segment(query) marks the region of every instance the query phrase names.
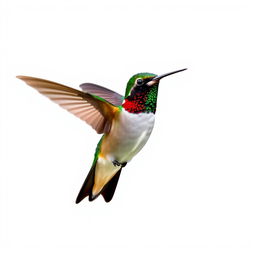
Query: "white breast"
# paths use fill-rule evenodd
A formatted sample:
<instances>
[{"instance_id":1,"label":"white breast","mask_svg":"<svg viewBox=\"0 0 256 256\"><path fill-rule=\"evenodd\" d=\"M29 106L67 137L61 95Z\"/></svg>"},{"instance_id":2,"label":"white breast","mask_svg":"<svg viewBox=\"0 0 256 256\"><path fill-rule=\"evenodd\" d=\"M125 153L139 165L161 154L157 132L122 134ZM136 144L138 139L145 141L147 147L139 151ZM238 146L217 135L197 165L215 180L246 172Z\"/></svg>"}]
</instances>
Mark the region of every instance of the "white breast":
<instances>
[{"instance_id":1,"label":"white breast","mask_svg":"<svg viewBox=\"0 0 256 256\"><path fill-rule=\"evenodd\" d=\"M133 114L123 110L121 111L120 116L117 120L113 122L111 130L106 142L108 144L108 148L111 149L107 157L112 160L116 160L120 162L128 162L140 151L147 141L152 131L154 124L155 117L153 113L147 113Z\"/></svg>"}]
</instances>

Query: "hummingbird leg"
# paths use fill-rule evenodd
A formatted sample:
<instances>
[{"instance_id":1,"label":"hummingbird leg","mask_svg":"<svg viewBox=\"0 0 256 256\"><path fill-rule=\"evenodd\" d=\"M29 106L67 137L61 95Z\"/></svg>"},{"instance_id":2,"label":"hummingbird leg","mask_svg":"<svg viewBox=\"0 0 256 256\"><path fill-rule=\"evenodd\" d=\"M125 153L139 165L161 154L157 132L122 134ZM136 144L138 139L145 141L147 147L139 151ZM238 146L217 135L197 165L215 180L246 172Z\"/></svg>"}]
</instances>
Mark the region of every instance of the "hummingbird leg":
<instances>
[{"instance_id":1,"label":"hummingbird leg","mask_svg":"<svg viewBox=\"0 0 256 256\"><path fill-rule=\"evenodd\" d=\"M112 162L114 166L121 166L122 168L126 166L127 162L121 163L116 160L115 160Z\"/></svg>"}]
</instances>

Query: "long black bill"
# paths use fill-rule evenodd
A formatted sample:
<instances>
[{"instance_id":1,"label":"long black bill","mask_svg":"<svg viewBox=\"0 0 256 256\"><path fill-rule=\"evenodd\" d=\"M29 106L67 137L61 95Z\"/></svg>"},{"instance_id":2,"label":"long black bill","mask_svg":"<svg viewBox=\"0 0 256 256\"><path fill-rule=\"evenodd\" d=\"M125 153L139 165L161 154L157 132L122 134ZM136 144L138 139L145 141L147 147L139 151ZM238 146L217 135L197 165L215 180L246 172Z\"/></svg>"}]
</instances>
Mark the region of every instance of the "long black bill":
<instances>
[{"instance_id":1,"label":"long black bill","mask_svg":"<svg viewBox=\"0 0 256 256\"><path fill-rule=\"evenodd\" d=\"M167 76L172 75L176 73L181 72L187 70L186 68L184 69L182 69L171 72L161 75L157 76L152 79L152 81L155 80L159 81L161 79Z\"/></svg>"},{"instance_id":2,"label":"long black bill","mask_svg":"<svg viewBox=\"0 0 256 256\"><path fill-rule=\"evenodd\" d=\"M159 83L159 80L167 76L172 75L176 73L181 72L187 70L186 68L184 69L182 69L171 72L161 75L155 77L147 83L148 86L152 86Z\"/></svg>"}]
</instances>

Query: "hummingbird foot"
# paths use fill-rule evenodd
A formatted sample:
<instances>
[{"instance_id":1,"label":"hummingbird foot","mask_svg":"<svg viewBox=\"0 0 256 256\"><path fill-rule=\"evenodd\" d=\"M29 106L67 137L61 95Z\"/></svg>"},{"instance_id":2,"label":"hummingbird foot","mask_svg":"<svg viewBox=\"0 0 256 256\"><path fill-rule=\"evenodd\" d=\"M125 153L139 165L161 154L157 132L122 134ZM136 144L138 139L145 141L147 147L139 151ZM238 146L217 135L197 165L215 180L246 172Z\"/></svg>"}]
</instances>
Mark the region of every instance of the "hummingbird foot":
<instances>
[{"instance_id":1,"label":"hummingbird foot","mask_svg":"<svg viewBox=\"0 0 256 256\"><path fill-rule=\"evenodd\" d=\"M121 163L116 160L115 160L112 162L114 166L121 166L122 168L126 166L127 162Z\"/></svg>"}]
</instances>

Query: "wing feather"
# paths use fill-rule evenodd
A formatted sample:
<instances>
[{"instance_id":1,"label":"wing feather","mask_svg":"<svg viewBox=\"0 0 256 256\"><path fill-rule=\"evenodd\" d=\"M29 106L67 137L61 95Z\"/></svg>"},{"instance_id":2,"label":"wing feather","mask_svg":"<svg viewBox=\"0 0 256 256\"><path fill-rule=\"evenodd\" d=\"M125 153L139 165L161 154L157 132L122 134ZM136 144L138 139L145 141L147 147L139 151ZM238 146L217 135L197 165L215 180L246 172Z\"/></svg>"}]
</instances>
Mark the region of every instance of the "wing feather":
<instances>
[{"instance_id":1,"label":"wing feather","mask_svg":"<svg viewBox=\"0 0 256 256\"><path fill-rule=\"evenodd\" d=\"M118 108L111 103L93 95L92 94L80 91L67 86L43 79L25 76L18 76L16 77L22 80L42 94L44 95L65 109L89 124L99 133L108 133L110 130L112 122L114 115Z\"/></svg>"},{"instance_id":2,"label":"wing feather","mask_svg":"<svg viewBox=\"0 0 256 256\"><path fill-rule=\"evenodd\" d=\"M118 106L122 105L122 104L124 97L116 92L102 86L91 83L83 83L85 84L81 84L80 87L83 91L88 93L93 94L105 99L106 100L116 106Z\"/></svg>"}]
</instances>

